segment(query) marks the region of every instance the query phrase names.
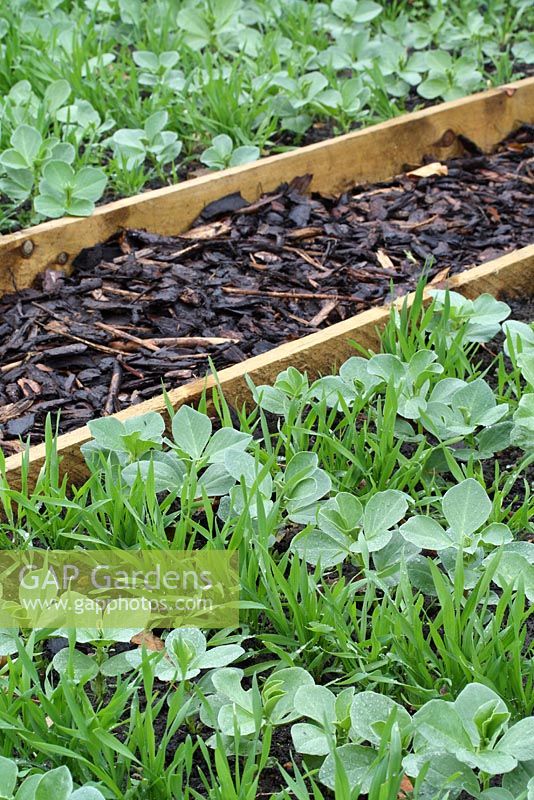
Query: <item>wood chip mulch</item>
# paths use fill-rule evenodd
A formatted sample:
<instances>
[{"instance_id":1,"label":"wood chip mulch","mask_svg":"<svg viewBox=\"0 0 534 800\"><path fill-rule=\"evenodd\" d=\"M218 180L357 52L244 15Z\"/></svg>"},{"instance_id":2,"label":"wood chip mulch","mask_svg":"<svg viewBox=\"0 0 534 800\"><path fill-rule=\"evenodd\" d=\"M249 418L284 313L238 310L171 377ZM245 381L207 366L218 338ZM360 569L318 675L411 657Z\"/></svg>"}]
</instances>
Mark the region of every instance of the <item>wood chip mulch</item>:
<instances>
[{"instance_id":1,"label":"wood chip mulch","mask_svg":"<svg viewBox=\"0 0 534 800\"><path fill-rule=\"evenodd\" d=\"M250 205L235 194L209 205L190 232L170 238L130 229L115 240L79 254L71 277L59 271L45 271L34 287L0 297L0 445L7 455L22 448L20 438L31 434L32 443L42 442L46 414L60 415L59 428L62 433L86 423L89 419L127 407L208 372L210 359L220 369L327 326L413 289L426 263L430 279L437 283L449 274L489 260L532 242L534 166L534 128L528 125L504 142L493 155L482 155L467 141L465 156L424 168L427 176L406 173L384 184L360 186L337 199L305 194L310 179L307 175Z\"/></svg>"}]
</instances>

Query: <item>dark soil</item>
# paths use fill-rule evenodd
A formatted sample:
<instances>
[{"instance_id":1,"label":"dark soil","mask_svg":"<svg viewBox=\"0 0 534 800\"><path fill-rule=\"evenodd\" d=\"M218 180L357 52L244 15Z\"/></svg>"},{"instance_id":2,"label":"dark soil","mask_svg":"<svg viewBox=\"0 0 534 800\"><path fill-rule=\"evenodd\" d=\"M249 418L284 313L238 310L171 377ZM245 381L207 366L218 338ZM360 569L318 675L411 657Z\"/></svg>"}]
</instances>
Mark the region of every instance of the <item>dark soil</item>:
<instances>
[{"instance_id":1,"label":"dark soil","mask_svg":"<svg viewBox=\"0 0 534 800\"><path fill-rule=\"evenodd\" d=\"M438 282L447 275L501 255L531 242L534 127L525 127L502 144L493 156L480 155L466 142L466 156L448 161L448 174L413 178L405 174L387 183L362 187L335 199L305 194L309 179L303 177L250 205L236 194L209 205L193 230L174 238L128 230L117 240L80 253L70 278L59 271L47 271L38 278L36 287L0 297L0 444L7 454L21 448L20 438L31 434L32 444L43 440L46 413L60 414L59 431L66 432L101 414L108 414L161 392L162 384L169 390L209 371L210 358L217 370L329 325L413 289L426 265L430 281Z\"/></svg>"}]
</instances>

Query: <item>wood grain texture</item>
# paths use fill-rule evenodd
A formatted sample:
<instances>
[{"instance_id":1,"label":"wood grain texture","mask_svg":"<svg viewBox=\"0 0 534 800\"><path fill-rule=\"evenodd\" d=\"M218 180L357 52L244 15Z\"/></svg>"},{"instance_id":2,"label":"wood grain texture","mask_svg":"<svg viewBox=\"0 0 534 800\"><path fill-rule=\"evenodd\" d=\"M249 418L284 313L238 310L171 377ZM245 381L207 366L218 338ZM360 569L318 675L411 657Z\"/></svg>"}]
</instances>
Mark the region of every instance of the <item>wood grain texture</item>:
<instances>
[{"instance_id":1,"label":"wood grain texture","mask_svg":"<svg viewBox=\"0 0 534 800\"><path fill-rule=\"evenodd\" d=\"M271 156L254 163L193 179L182 184L148 192L101 206L89 218L66 218L45 223L15 234L0 237L0 294L31 285L37 274L46 268L67 268L80 250L106 240L122 228L144 228L167 236L186 230L207 204L229 193L240 191L247 200L254 201L264 192L272 191L282 182L307 173L313 174L311 190L334 195L357 183L374 182L389 179L407 167L417 166L425 155L437 160L445 159L460 153L458 133L473 141L484 151L489 151L508 134L525 122L534 122L534 78L528 78L508 85L410 114L352 133L276 156ZM23 256L23 247L32 254Z\"/></svg>"},{"instance_id":2,"label":"wood grain texture","mask_svg":"<svg viewBox=\"0 0 534 800\"><path fill-rule=\"evenodd\" d=\"M255 384L272 383L280 371L292 365L314 377L329 372L355 352L350 341L355 341L367 348L376 349L378 342L378 331L386 324L391 307L385 306L368 310L323 330L284 344L270 351L223 370L218 375L218 382L229 404L239 406L251 399L244 376L249 375ZM448 280L445 285L471 298L488 291L497 296L502 293L528 295L534 294L534 244L466 271ZM70 482L79 485L88 475L79 447L91 438L87 426L58 437L58 451L62 457L62 471L69 475ZM6 471L10 485L20 489L21 466L23 457L30 458L29 484L33 485L44 462L45 450L43 444L30 449L29 454L11 456L6 461ZM213 377L192 382L172 391L168 395L174 409L186 403L196 403L203 392L216 385ZM149 400L113 415L122 420L150 411L157 411L167 417L163 395ZM407 303L413 302L413 293L407 296ZM395 304L401 304L404 298L399 298Z\"/></svg>"}]
</instances>

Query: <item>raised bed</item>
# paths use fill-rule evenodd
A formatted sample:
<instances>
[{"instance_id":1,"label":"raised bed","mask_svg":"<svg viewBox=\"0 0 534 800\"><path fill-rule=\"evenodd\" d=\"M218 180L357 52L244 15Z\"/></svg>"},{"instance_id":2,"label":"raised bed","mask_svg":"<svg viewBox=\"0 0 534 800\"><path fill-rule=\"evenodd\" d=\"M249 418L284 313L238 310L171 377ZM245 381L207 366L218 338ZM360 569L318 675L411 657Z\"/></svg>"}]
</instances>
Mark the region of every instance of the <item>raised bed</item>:
<instances>
[{"instance_id":1,"label":"raised bed","mask_svg":"<svg viewBox=\"0 0 534 800\"><path fill-rule=\"evenodd\" d=\"M179 186L148 193L102 207L91 218L58 220L3 238L0 243L0 293L30 286L36 275L46 268L67 267L79 250L102 242L122 227L142 228L161 234L175 234L186 229L206 205L232 192L238 192L249 201L254 201L264 192L274 190L280 183L307 173L312 174L311 190L334 195L355 184L385 180L405 169L416 166L427 156L441 161L459 154L466 139L487 152L520 125L534 121L534 79L525 79L514 84L383 123L372 128L246 166L191 181ZM384 323L389 313L387 309L376 308L221 371L219 381L229 402L240 403L247 397L245 375L249 373L255 382L268 382L290 363L316 374L329 370L351 353L350 339L355 339L367 347L376 343L376 329ZM485 290L494 293L532 292L534 272L534 246L528 246L451 278L448 284L472 298ZM86 474L78 446L90 437L85 427L60 436L58 444L65 468L75 483ZM213 385L213 378L194 381L170 392L173 407L196 400L205 388ZM163 397L158 397L120 412L118 416L122 418L152 410L165 411ZM30 449L31 475L36 475L44 460L44 447L38 446ZM7 469L11 482L16 485L23 455L7 458Z\"/></svg>"}]
</instances>

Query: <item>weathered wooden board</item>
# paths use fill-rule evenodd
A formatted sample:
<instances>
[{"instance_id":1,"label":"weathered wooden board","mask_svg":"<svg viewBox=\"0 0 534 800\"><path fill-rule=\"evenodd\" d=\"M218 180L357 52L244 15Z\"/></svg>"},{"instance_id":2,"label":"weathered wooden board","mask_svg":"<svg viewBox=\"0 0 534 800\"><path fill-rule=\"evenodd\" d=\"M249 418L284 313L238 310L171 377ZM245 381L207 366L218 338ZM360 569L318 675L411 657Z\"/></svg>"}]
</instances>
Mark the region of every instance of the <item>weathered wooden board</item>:
<instances>
[{"instance_id":1,"label":"weathered wooden board","mask_svg":"<svg viewBox=\"0 0 534 800\"><path fill-rule=\"evenodd\" d=\"M327 373L355 352L350 343L352 339L369 348L376 348L378 339L377 332L387 321L390 311L388 307L380 307L363 312L349 319L296 341L286 343L266 353L221 371L218 376L218 381L228 402L238 406L250 397L244 375L249 375L256 384L271 383L280 371L291 365L308 372L311 377ZM527 295L534 294L534 244L454 276L446 284L472 299L485 291L497 296L502 293ZM77 484L83 481L87 473L79 447L90 438L88 428L84 427L58 437L58 450L62 457L62 470L67 472L72 483ZM175 409L184 404L196 402L204 390L215 385L214 377L190 383L170 392L169 399ZM162 395L115 414L118 419L125 419L151 410L166 414L166 407ZM43 444L30 449L30 483L34 482L44 462L45 450ZM23 455L19 454L8 458L6 462L7 475L13 488L18 486ZM412 301L414 295L408 295L408 302Z\"/></svg>"},{"instance_id":2,"label":"weathered wooden board","mask_svg":"<svg viewBox=\"0 0 534 800\"><path fill-rule=\"evenodd\" d=\"M49 222L0 238L0 294L31 285L36 275L45 268L67 268L79 251L103 241L124 227L143 228L162 234L174 234L186 229L207 204L229 193L240 191L247 200L256 200L262 192L272 191L282 182L307 173L313 174L311 189L325 193L339 193L355 183L389 179L405 167L419 164L423 156L432 155L437 161L460 153L459 135L465 136L487 152L521 123L534 121L534 78L527 78L509 85L403 116L360 131L219 173L211 174L170 187L148 192L99 207L90 218L66 218Z\"/></svg>"}]
</instances>

